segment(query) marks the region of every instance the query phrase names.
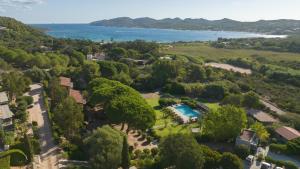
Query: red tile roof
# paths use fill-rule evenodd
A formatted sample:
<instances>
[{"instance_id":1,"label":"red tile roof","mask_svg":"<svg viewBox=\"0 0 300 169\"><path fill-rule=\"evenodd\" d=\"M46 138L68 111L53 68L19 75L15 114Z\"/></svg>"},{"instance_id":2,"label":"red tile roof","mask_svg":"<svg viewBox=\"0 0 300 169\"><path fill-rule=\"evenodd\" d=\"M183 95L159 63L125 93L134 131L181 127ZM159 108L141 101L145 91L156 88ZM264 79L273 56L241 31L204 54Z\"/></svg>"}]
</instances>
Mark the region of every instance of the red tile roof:
<instances>
[{"instance_id":1,"label":"red tile roof","mask_svg":"<svg viewBox=\"0 0 300 169\"><path fill-rule=\"evenodd\" d=\"M60 85L67 87L68 87L72 88L73 86L73 84L70 78L64 77L59 77L60 81Z\"/></svg>"},{"instance_id":2,"label":"red tile roof","mask_svg":"<svg viewBox=\"0 0 300 169\"><path fill-rule=\"evenodd\" d=\"M274 123L278 121L275 119L270 115L260 110L250 109L247 113L252 116L257 120L264 123L264 122L267 123Z\"/></svg>"},{"instance_id":3,"label":"red tile roof","mask_svg":"<svg viewBox=\"0 0 300 169\"><path fill-rule=\"evenodd\" d=\"M240 135L240 139L247 141L251 141L255 135L255 132L251 130L246 130L248 129L244 130L243 131Z\"/></svg>"},{"instance_id":4,"label":"red tile roof","mask_svg":"<svg viewBox=\"0 0 300 169\"><path fill-rule=\"evenodd\" d=\"M289 127L288 127L285 126L281 127L277 129L276 128L276 133L277 133L284 138L289 141L300 137L300 135L299 131L298 131L294 129Z\"/></svg>"},{"instance_id":5,"label":"red tile roof","mask_svg":"<svg viewBox=\"0 0 300 169\"><path fill-rule=\"evenodd\" d=\"M82 104L86 104L86 102L82 95L80 91L72 89L70 89L69 94L70 96L74 98L77 103Z\"/></svg>"}]
</instances>

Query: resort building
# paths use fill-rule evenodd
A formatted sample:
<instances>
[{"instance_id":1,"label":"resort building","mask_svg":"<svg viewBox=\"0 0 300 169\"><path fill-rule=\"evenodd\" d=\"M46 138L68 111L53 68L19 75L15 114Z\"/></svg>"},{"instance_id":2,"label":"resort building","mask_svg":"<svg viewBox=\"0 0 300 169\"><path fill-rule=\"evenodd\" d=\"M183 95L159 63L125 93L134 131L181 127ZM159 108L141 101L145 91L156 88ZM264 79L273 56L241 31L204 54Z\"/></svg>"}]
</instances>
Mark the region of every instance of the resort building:
<instances>
[{"instance_id":1,"label":"resort building","mask_svg":"<svg viewBox=\"0 0 300 169\"><path fill-rule=\"evenodd\" d=\"M6 92L0 92L0 105L4 105L9 103L9 100Z\"/></svg>"},{"instance_id":2,"label":"resort building","mask_svg":"<svg viewBox=\"0 0 300 169\"><path fill-rule=\"evenodd\" d=\"M300 132L293 128L285 126L279 128L278 127L275 131L278 137L281 141L286 142L290 141L294 139L300 138Z\"/></svg>"},{"instance_id":3,"label":"resort building","mask_svg":"<svg viewBox=\"0 0 300 169\"><path fill-rule=\"evenodd\" d=\"M236 142L235 144L236 146L240 145L244 145L251 149L256 149L256 148L258 144L259 139L257 137L255 132L251 130L247 129L246 129L242 131L240 135L236 138Z\"/></svg>"},{"instance_id":4,"label":"resort building","mask_svg":"<svg viewBox=\"0 0 300 169\"><path fill-rule=\"evenodd\" d=\"M11 111L8 105L7 104L5 105L0 105L0 124L2 128L3 126L3 129L8 129L12 126L13 122L12 124L12 119L14 114Z\"/></svg>"},{"instance_id":5,"label":"resort building","mask_svg":"<svg viewBox=\"0 0 300 169\"><path fill-rule=\"evenodd\" d=\"M278 120L277 120L270 115L260 110L252 109L250 109L247 111L247 115L252 117L259 122L260 122L266 125L271 124L278 122Z\"/></svg>"}]
</instances>

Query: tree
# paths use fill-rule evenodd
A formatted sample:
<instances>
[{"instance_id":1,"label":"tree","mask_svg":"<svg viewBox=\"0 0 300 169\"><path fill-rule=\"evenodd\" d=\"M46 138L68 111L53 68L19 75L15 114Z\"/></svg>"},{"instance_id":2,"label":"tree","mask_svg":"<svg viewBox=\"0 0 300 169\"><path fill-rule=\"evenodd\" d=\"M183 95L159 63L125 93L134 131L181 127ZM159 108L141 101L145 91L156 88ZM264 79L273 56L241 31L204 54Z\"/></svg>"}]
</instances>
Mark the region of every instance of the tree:
<instances>
[{"instance_id":1,"label":"tree","mask_svg":"<svg viewBox=\"0 0 300 169\"><path fill-rule=\"evenodd\" d=\"M161 86L165 84L169 79L175 79L179 74L182 68L181 64L179 61L165 60L159 60L155 62L152 67L152 76L157 86Z\"/></svg>"},{"instance_id":2,"label":"tree","mask_svg":"<svg viewBox=\"0 0 300 169\"><path fill-rule=\"evenodd\" d=\"M45 80L49 80L50 78L50 74L46 71L35 66L33 68L26 71L25 74L27 76L34 82L41 82Z\"/></svg>"},{"instance_id":3,"label":"tree","mask_svg":"<svg viewBox=\"0 0 300 169\"><path fill-rule=\"evenodd\" d=\"M226 89L221 85L217 84L210 84L206 85L202 94L202 97L209 99L217 100L221 100L225 97L226 93Z\"/></svg>"},{"instance_id":4,"label":"tree","mask_svg":"<svg viewBox=\"0 0 300 169\"><path fill-rule=\"evenodd\" d=\"M155 122L155 114L153 108L149 105L147 103L136 90L119 82L102 78L97 78L92 81L89 85L90 99L89 99L91 104L98 104L100 103L104 105L104 108L110 121L116 123L123 123L121 124L127 123L128 127L128 132L131 127L134 128L144 130L153 126Z\"/></svg>"},{"instance_id":5,"label":"tree","mask_svg":"<svg viewBox=\"0 0 300 169\"><path fill-rule=\"evenodd\" d=\"M76 135L80 127L83 125L84 117L82 110L82 107L76 103L76 102L73 97L68 97L62 101L55 109L53 113L54 115L53 119L65 136L69 138Z\"/></svg>"},{"instance_id":6,"label":"tree","mask_svg":"<svg viewBox=\"0 0 300 169\"><path fill-rule=\"evenodd\" d=\"M204 134L215 140L220 141L225 141L234 139L240 133L242 129L246 127L247 121L247 119L245 111L241 108L236 107L231 105L226 105L228 106L223 106L216 110L213 110L204 117L203 124L203 130Z\"/></svg>"},{"instance_id":7,"label":"tree","mask_svg":"<svg viewBox=\"0 0 300 169\"><path fill-rule=\"evenodd\" d=\"M251 91L249 92L244 95L243 102L242 101L243 106L244 106L248 108L259 108L261 104L260 103L260 102L259 98L257 94Z\"/></svg>"},{"instance_id":8,"label":"tree","mask_svg":"<svg viewBox=\"0 0 300 169\"><path fill-rule=\"evenodd\" d=\"M48 95L50 96L51 100L51 109L55 108L58 104L62 102L68 95L68 92L64 87L60 86L60 82L59 79L55 78L54 78L50 81L49 86L47 90L48 90Z\"/></svg>"},{"instance_id":9,"label":"tree","mask_svg":"<svg viewBox=\"0 0 300 169\"><path fill-rule=\"evenodd\" d=\"M8 91L8 93L11 100L14 97L23 95L24 92L28 89L30 84L31 84L31 80L29 78L25 77L21 73L14 71L15 72L6 73L2 74L2 82L4 90Z\"/></svg>"},{"instance_id":10,"label":"tree","mask_svg":"<svg viewBox=\"0 0 300 169\"><path fill-rule=\"evenodd\" d=\"M120 58L127 57L127 53L126 49L118 47L111 49L108 53L109 57L113 60L119 60Z\"/></svg>"},{"instance_id":11,"label":"tree","mask_svg":"<svg viewBox=\"0 0 300 169\"><path fill-rule=\"evenodd\" d=\"M149 128L153 126L155 122L155 114L153 108L147 104L144 100L139 97L133 95L131 96L122 96L116 97L110 101L108 105L105 108L108 117L112 122L119 123L125 123L128 125L128 129L132 128L144 130Z\"/></svg>"},{"instance_id":12,"label":"tree","mask_svg":"<svg viewBox=\"0 0 300 169\"><path fill-rule=\"evenodd\" d=\"M221 158L221 154L219 152L215 151L204 145L198 145L202 148L201 149L203 152L204 160L205 158L204 167L202 168L207 169L219 169L219 163Z\"/></svg>"},{"instance_id":13,"label":"tree","mask_svg":"<svg viewBox=\"0 0 300 169\"><path fill-rule=\"evenodd\" d=\"M129 169L130 165L130 161L129 148L127 138L124 134L123 141L122 156L122 161L121 165L123 169Z\"/></svg>"},{"instance_id":14,"label":"tree","mask_svg":"<svg viewBox=\"0 0 300 169\"><path fill-rule=\"evenodd\" d=\"M258 137L262 142L266 142L268 139L270 135L264 125L258 122L255 122L254 124L250 126L251 129L255 131Z\"/></svg>"},{"instance_id":15,"label":"tree","mask_svg":"<svg viewBox=\"0 0 300 169\"><path fill-rule=\"evenodd\" d=\"M241 96L243 95L235 94L231 94L227 96L222 100L222 104L226 104L226 105L228 104L237 106L241 106L243 97Z\"/></svg>"},{"instance_id":16,"label":"tree","mask_svg":"<svg viewBox=\"0 0 300 169\"><path fill-rule=\"evenodd\" d=\"M203 81L206 79L206 73L205 69L201 66L194 64L190 65L187 69L188 69L188 73L187 76L188 82L192 82Z\"/></svg>"},{"instance_id":17,"label":"tree","mask_svg":"<svg viewBox=\"0 0 300 169\"><path fill-rule=\"evenodd\" d=\"M178 135L173 135L169 136L164 140L163 140L159 146L160 149L161 161L164 168L173 167L180 169L202 169L203 167L204 161L204 157L200 147L194 138L190 136L177 134Z\"/></svg>"},{"instance_id":18,"label":"tree","mask_svg":"<svg viewBox=\"0 0 300 169\"><path fill-rule=\"evenodd\" d=\"M220 166L221 165L223 169L242 169L244 168L243 165L242 161L239 158L239 157L231 153L224 153L221 158L220 162Z\"/></svg>"},{"instance_id":19,"label":"tree","mask_svg":"<svg viewBox=\"0 0 300 169\"><path fill-rule=\"evenodd\" d=\"M118 131L114 129L109 126L104 126L100 128L98 128L92 132L92 134L85 139L84 142L87 147L87 150L89 157L90 164L92 168L103 169L117 169L120 165L122 161L122 155L124 136Z\"/></svg>"}]
</instances>

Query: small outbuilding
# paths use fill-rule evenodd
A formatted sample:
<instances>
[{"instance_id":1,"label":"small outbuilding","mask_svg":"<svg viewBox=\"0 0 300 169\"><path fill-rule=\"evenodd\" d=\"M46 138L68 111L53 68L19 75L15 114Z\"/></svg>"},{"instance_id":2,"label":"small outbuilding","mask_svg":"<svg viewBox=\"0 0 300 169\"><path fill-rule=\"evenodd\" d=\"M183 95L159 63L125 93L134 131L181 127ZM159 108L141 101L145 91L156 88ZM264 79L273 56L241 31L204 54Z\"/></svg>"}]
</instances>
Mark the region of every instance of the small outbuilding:
<instances>
[{"instance_id":1,"label":"small outbuilding","mask_svg":"<svg viewBox=\"0 0 300 169\"><path fill-rule=\"evenodd\" d=\"M258 144L259 139L257 137L255 132L251 130L247 129L245 129L245 131L244 129L236 139L236 143L235 144L236 146L243 145L247 146L250 149L256 149Z\"/></svg>"}]
</instances>

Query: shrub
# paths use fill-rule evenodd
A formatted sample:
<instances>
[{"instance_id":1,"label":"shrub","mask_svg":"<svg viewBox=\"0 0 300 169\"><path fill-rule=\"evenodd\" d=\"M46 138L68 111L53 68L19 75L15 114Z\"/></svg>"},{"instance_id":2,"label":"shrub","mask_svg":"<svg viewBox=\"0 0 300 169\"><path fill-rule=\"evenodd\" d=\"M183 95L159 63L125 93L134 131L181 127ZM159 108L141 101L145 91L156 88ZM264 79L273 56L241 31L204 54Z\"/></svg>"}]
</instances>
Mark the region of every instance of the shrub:
<instances>
[{"instance_id":1,"label":"shrub","mask_svg":"<svg viewBox=\"0 0 300 169\"><path fill-rule=\"evenodd\" d=\"M250 150L247 146L243 145L239 145L237 146L236 146L234 150L235 154L239 156L241 159L245 159L250 153Z\"/></svg>"},{"instance_id":2,"label":"shrub","mask_svg":"<svg viewBox=\"0 0 300 169\"><path fill-rule=\"evenodd\" d=\"M260 162L264 160L264 158L263 154L259 154L257 158L257 162L258 161Z\"/></svg>"},{"instance_id":3,"label":"shrub","mask_svg":"<svg viewBox=\"0 0 300 169\"><path fill-rule=\"evenodd\" d=\"M32 121L32 125L34 126L38 126L38 123L36 121Z\"/></svg>"},{"instance_id":4,"label":"shrub","mask_svg":"<svg viewBox=\"0 0 300 169\"><path fill-rule=\"evenodd\" d=\"M159 152L159 149L155 147L156 148L152 148L151 151L152 156L156 156Z\"/></svg>"},{"instance_id":5,"label":"shrub","mask_svg":"<svg viewBox=\"0 0 300 169\"><path fill-rule=\"evenodd\" d=\"M267 158L265 160L270 163L276 164L277 166L281 166L281 167L283 166L287 169L298 169L297 165L289 161L285 161L275 160L269 157L265 157Z\"/></svg>"},{"instance_id":6,"label":"shrub","mask_svg":"<svg viewBox=\"0 0 300 169\"><path fill-rule=\"evenodd\" d=\"M270 144L270 150L274 152L286 153L287 151L287 146L284 144L276 144L272 143L274 144Z\"/></svg>"},{"instance_id":7,"label":"shrub","mask_svg":"<svg viewBox=\"0 0 300 169\"><path fill-rule=\"evenodd\" d=\"M160 98L159 100L159 104L161 107L165 106L169 106L175 104L176 104L176 100L171 98Z\"/></svg>"}]
</instances>

